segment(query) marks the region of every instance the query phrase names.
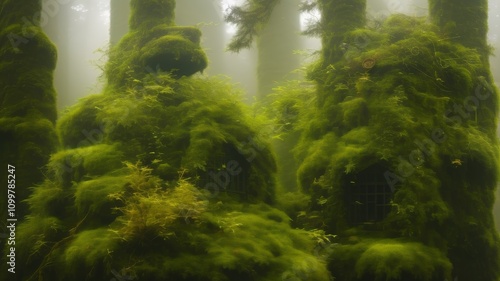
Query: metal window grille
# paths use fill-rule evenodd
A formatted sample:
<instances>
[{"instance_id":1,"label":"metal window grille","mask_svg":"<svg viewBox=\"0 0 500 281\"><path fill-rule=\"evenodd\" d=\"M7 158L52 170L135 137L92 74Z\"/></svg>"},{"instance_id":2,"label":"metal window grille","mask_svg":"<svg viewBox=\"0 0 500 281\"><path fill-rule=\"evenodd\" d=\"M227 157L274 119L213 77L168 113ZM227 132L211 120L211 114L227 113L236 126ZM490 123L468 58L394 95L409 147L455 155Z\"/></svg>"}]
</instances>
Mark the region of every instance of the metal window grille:
<instances>
[{"instance_id":1,"label":"metal window grille","mask_svg":"<svg viewBox=\"0 0 500 281\"><path fill-rule=\"evenodd\" d=\"M359 173L350 179L347 183L346 189L348 209L347 212L349 222L355 225L375 223L384 219L391 210L390 202L392 198L391 188L386 181L384 175L385 170L383 168L375 166L376 167L371 167Z\"/></svg>"}]
</instances>

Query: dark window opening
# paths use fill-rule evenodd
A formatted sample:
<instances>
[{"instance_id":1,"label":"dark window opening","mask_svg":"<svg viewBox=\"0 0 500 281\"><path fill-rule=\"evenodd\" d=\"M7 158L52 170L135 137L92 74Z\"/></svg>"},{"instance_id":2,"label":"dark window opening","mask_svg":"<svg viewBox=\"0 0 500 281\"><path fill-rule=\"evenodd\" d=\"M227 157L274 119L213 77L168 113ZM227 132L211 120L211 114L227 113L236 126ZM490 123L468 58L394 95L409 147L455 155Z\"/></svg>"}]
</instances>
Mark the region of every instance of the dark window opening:
<instances>
[{"instance_id":1,"label":"dark window opening","mask_svg":"<svg viewBox=\"0 0 500 281\"><path fill-rule=\"evenodd\" d=\"M383 220L391 210L391 205L390 203L393 196L391 189L384 176L386 169L377 165L368 168L351 177L348 178L345 184L347 199L347 218L350 223L354 225L369 224Z\"/></svg>"}]
</instances>

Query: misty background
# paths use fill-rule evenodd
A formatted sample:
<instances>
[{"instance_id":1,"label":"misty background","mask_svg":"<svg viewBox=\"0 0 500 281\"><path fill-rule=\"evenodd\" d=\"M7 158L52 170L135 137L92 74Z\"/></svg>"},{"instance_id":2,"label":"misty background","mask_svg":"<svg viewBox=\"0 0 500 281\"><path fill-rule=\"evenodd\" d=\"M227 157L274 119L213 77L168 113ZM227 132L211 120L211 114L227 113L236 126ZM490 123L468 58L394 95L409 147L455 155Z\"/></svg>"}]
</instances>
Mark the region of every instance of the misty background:
<instances>
[{"instance_id":1,"label":"misty background","mask_svg":"<svg viewBox=\"0 0 500 281\"><path fill-rule=\"evenodd\" d=\"M203 31L202 45L209 58L209 65L204 75L225 75L246 92L245 101L251 105L258 97L258 93L269 92L276 82L301 78L301 73L294 70L313 60L315 52L320 49L320 39L298 35L305 30L308 22L320 16L317 12L301 13L297 10L300 0L282 0L274 12L268 25L252 48L235 53L227 52L226 48L235 31L235 27L222 21L227 10L232 5L240 4L242 0L177 0L176 17L176 25L196 25ZM128 30L129 0L70 0L68 1L44 1L44 10L48 16L44 30L58 48L58 60L54 81L58 97L58 108L60 112L77 102L77 100L90 94L100 93L103 86L102 69L106 61L107 51ZM368 17L373 22L379 21L391 13L402 13L414 16L427 16L427 0L368 0ZM490 59L495 85L500 86L500 0L489 0L489 42L493 49L493 55ZM496 200L494 211L496 228L500 231L500 200ZM500 198L500 190L497 190L497 198Z\"/></svg>"}]
</instances>

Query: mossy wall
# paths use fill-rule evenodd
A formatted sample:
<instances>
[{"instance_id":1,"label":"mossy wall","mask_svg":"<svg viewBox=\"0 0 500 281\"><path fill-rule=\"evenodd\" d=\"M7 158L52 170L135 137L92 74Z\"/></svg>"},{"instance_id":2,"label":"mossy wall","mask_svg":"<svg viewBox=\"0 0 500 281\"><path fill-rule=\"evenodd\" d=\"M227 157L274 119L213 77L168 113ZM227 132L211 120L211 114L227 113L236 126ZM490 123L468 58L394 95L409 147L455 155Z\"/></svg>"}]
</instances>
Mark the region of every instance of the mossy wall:
<instances>
[{"instance_id":1,"label":"mossy wall","mask_svg":"<svg viewBox=\"0 0 500 281\"><path fill-rule=\"evenodd\" d=\"M343 40L346 47L341 58L333 63L325 54L309 74L317 83L317 105L311 113L312 117L297 149L302 162L298 172L302 190L311 195L311 213L324 219L316 225L338 235L343 239L342 253L353 257L350 261L341 255L331 255L330 268L334 276L343 276L345 280L440 280L457 278L461 280L499 280L499 240L492 219L494 192L498 179L498 141L496 135L498 108L497 91L492 85L487 64L483 62L481 50L443 35L438 27L428 24L423 20L394 14L377 29L357 29L344 33ZM360 225L350 221L349 214L356 205L362 205L368 202L350 201L351 190L371 167L382 167L374 179L391 188L390 212L382 221L367 221ZM398 238L396 247L401 254L385 254L371 260L380 264L365 263L364 257L373 249L390 250L384 246L377 246L377 239ZM439 261L411 256L408 242L439 251ZM385 268L392 260L399 265ZM436 256L421 248L421 254ZM360 249L362 243L368 243L366 248Z\"/></svg>"},{"instance_id":2,"label":"mossy wall","mask_svg":"<svg viewBox=\"0 0 500 281\"><path fill-rule=\"evenodd\" d=\"M2 155L0 162L3 171L0 175L1 182L7 184L7 165L12 165L16 167L15 173L16 187L15 191L16 215L19 220L26 214L28 209L23 200L27 198L31 192L29 188L43 181L42 168L47 162L51 153L55 151L57 142L54 124L56 119L56 94L52 83L57 54L54 46L43 32L34 16L41 11L41 1L5 1L0 1L0 140L0 155ZM7 191L0 196L0 206L2 218L6 218L7 206Z\"/></svg>"},{"instance_id":3,"label":"mossy wall","mask_svg":"<svg viewBox=\"0 0 500 281\"><path fill-rule=\"evenodd\" d=\"M311 253L316 245L329 237L320 231L313 232L291 229L288 216L271 206L275 200L275 160L269 145L260 135L262 129L241 103L239 91L222 79L190 76L206 67L206 60L199 44L200 33L196 28L172 26L173 1L132 1L131 31L111 50L109 63L106 67L107 86L102 94L88 96L66 111L58 122L57 131L63 149L52 155L47 168L47 178L28 200L32 213L18 229L18 242L24 246L18 251L18 260L24 264L20 279L85 280L137 279L142 280L298 280L330 280L325 261ZM155 14L149 9L166 9Z\"/></svg>"}]
</instances>

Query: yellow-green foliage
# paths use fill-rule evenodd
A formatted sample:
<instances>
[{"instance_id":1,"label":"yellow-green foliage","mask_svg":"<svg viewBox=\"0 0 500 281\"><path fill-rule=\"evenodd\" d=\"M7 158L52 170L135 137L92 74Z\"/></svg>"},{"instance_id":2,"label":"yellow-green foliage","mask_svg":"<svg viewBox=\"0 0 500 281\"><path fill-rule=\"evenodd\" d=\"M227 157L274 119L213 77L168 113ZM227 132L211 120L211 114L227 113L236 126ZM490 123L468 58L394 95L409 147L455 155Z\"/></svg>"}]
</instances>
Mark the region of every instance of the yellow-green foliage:
<instances>
[{"instance_id":1,"label":"yellow-green foliage","mask_svg":"<svg viewBox=\"0 0 500 281\"><path fill-rule=\"evenodd\" d=\"M87 146L80 148L70 149L61 151L52 155L50 161L47 166L49 174L56 183L60 184L64 187L69 187L73 182L91 178L97 176L101 176L122 168L123 155L118 144L111 145L105 144L100 144L92 146Z\"/></svg>"},{"instance_id":2,"label":"yellow-green foliage","mask_svg":"<svg viewBox=\"0 0 500 281\"><path fill-rule=\"evenodd\" d=\"M180 179L177 184L173 189L169 189L162 185L161 179L152 175L152 169L140 166L140 162L135 164L126 163L130 171L130 175L126 177L129 184L128 189L115 193L109 192L107 196L112 199L118 200L122 202L124 206L116 209L122 214L118 220L122 226L116 232L121 239L128 240L138 240L151 239L157 236L167 239L170 236L175 234L176 229L175 224L179 222L184 223L197 222L202 214L207 209L208 202L205 195L194 186L184 179Z\"/></svg>"},{"instance_id":3,"label":"yellow-green foliage","mask_svg":"<svg viewBox=\"0 0 500 281\"><path fill-rule=\"evenodd\" d=\"M447 37L468 47L476 49L482 56L483 62L487 64L488 58L490 51L487 40L488 26L488 0L469 1L465 0L431 0L429 3L429 8L432 21L440 27L442 33Z\"/></svg>"}]
</instances>

